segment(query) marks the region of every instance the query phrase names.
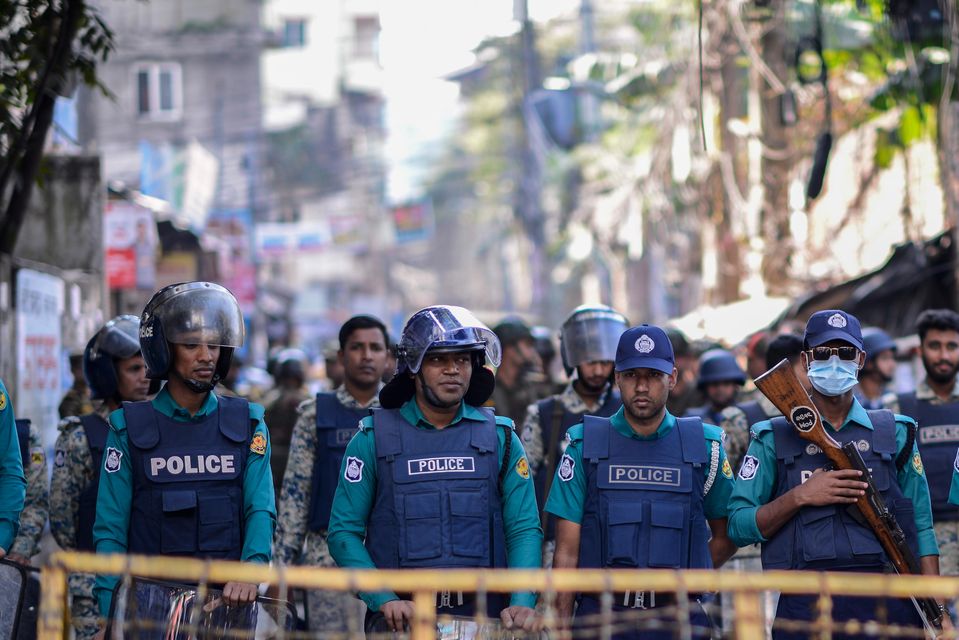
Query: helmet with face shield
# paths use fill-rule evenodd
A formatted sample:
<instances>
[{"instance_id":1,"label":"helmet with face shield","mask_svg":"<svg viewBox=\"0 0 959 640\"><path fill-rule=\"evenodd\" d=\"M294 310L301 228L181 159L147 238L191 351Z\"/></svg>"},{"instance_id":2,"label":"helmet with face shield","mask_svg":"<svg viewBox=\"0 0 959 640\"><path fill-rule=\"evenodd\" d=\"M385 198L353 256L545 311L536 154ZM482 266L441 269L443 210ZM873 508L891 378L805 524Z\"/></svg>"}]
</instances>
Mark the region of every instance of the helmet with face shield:
<instances>
[{"instance_id":1,"label":"helmet with face shield","mask_svg":"<svg viewBox=\"0 0 959 640\"><path fill-rule=\"evenodd\" d=\"M397 364L396 376L380 391L380 403L385 408L398 408L415 394L415 387L412 376L419 373L425 356L429 352L472 352L473 371L464 400L472 406L482 405L491 395L495 384L493 373L483 365L488 363L495 367L501 362L501 349L499 339L488 327L464 307L441 305L428 307L416 312L406 324L396 348Z\"/></svg>"},{"instance_id":2,"label":"helmet with face shield","mask_svg":"<svg viewBox=\"0 0 959 640\"><path fill-rule=\"evenodd\" d=\"M220 352L211 383L197 383L196 391L209 390L228 373L234 349L243 345L245 329L242 313L234 296L225 288L217 284L208 282L190 282L167 286L156 293L145 307L140 319L140 346L151 378L164 379L168 377L172 362L172 351L169 344L200 344L220 347Z\"/></svg>"},{"instance_id":3,"label":"helmet with face shield","mask_svg":"<svg viewBox=\"0 0 959 640\"><path fill-rule=\"evenodd\" d=\"M90 339L83 353L83 372L93 399L102 400L114 398L118 391L118 379L114 361L132 357L140 352L139 333L139 318L132 315L121 315L110 320Z\"/></svg>"},{"instance_id":4,"label":"helmet with face shield","mask_svg":"<svg viewBox=\"0 0 959 640\"><path fill-rule=\"evenodd\" d=\"M560 334L561 352L564 367L569 375L577 367L588 362L599 361L614 361L620 336L629 328L628 322L624 316L610 307L603 305L582 305L574 310L561 327Z\"/></svg>"}]
</instances>

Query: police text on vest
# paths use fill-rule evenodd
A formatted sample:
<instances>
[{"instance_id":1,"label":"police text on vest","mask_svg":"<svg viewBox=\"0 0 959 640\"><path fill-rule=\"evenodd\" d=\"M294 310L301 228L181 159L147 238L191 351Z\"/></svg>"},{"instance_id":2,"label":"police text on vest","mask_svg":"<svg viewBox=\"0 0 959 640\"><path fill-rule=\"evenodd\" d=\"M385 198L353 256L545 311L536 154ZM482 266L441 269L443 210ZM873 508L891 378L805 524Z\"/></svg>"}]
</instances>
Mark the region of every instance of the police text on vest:
<instances>
[{"instance_id":1,"label":"police text on vest","mask_svg":"<svg viewBox=\"0 0 959 640\"><path fill-rule=\"evenodd\" d=\"M420 475L438 473L470 473L475 472L475 466L473 457L463 456L444 456L438 457L412 459L407 461L409 475Z\"/></svg>"},{"instance_id":2,"label":"police text on vest","mask_svg":"<svg viewBox=\"0 0 959 640\"><path fill-rule=\"evenodd\" d=\"M231 474L235 472L234 454L219 455L213 454L211 455L195 455L160 457L150 457L150 468L151 476L156 477L164 470L170 475Z\"/></svg>"},{"instance_id":3,"label":"police text on vest","mask_svg":"<svg viewBox=\"0 0 959 640\"><path fill-rule=\"evenodd\" d=\"M654 466L638 465L623 465L611 464L609 468L609 483L645 484L669 486L680 486L680 469Z\"/></svg>"}]
</instances>

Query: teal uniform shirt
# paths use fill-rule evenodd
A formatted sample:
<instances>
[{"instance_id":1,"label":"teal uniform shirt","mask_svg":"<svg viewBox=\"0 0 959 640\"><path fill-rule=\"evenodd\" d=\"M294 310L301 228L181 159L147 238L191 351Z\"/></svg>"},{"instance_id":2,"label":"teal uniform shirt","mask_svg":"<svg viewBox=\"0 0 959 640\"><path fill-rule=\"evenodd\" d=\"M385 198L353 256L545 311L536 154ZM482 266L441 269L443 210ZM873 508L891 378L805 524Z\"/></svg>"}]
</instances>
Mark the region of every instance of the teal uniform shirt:
<instances>
[{"instance_id":1,"label":"teal uniform shirt","mask_svg":"<svg viewBox=\"0 0 959 640\"><path fill-rule=\"evenodd\" d=\"M263 419L264 409L260 404L249 403L250 418L257 422L253 436L262 435L266 441L265 452L257 453L251 446L243 482L244 537L241 561L269 563L271 559L271 546L276 517L276 512L270 460L269 432ZM105 446L116 448L121 454L119 471L101 473L97 505L97 515L93 533L97 553L126 553L133 486L133 471L131 466L125 417L121 408L110 414L111 429ZM218 401L216 394L210 392L195 417L191 417L188 411L178 405L164 387L152 401L154 409L189 428L190 423L199 421L217 409ZM108 615L117 576L98 575L95 591L103 617Z\"/></svg>"},{"instance_id":2,"label":"teal uniform shirt","mask_svg":"<svg viewBox=\"0 0 959 640\"><path fill-rule=\"evenodd\" d=\"M574 523L581 524L588 490L582 455L583 435L584 424L580 423L567 430L567 446L564 453L572 459L572 476L568 478L561 477L558 465L545 508L547 512ZM708 489L704 498L704 510L707 520L727 518L727 505L733 484L732 472L722 445L723 430L716 426L704 423L705 445L709 462L704 468ZM611 426L620 435L638 440L652 440L664 437L676 427L676 418L668 411L654 434L646 437L636 433L629 424L621 407L610 419ZM714 448L719 452L715 467L712 462ZM710 475L714 478L712 484L708 485Z\"/></svg>"},{"instance_id":3,"label":"teal uniform shirt","mask_svg":"<svg viewBox=\"0 0 959 640\"><path fill-rule=\"evenodd\" d=\"M339 482L332 505L328 536L329 551L340 568L376 568L364 544L367 522L376 496L377 468L372 416L361 421L359 430L348 444L340 474L342 479L348 457L356 457L363 461L360 482ZM502 507L507 549L507 560L509 568L540 568L541 561L542 534L534 489L524 451L519 438L512 430L513 423L510 419L496 416L497 424L510 427L511 446L507 472L503 484ZM418 429L436 429L426 420L415 399L410 399L399 410L401 417ZM464 421L485 421L485 416L479 409L461 402L459 410L447 429L456 428ZM387 602L399 598L392 592L359 593L371 611L377 611ZM535 607L537 597L533 592L512 593L510 605ZM497 428L500 468L502 468L506 429Z\"/></svg>"},{"instance_id":4,"label":"teal uniform shirt","mask_svg":"<svg viewBox=\"0 0 959 640\"><path fill-rule=\"evenodd\" d=\"M735 544L742 546L768 541L762 535L756 523L756 510L772 500L777 482L777 462L775 452L774 435L770 421L762 421L751 428L751 440L747 453L758 461L756 472L748 479L738 478L729 506L730 514L728 533ZM939 555L934 531L929 489L917 445L913 443L911 458L898 473L897 481L905 497L911 499L915 510L914 519L918 534L919 556ZM853 399L852 407L838 432L853 422L872 431L873 426L866 411L858 401ZM905 446L909 425L916 425L911 418L896 414L896 440L898 453ZM823 419L824 427L829 431L838 431Z\"/></svg>"},{"instance_id":5,"label":"teal uniform shirt","mask_svg":"<svg viewBox=\"0 0 959 640\"><path fill-rule=\"evenodd\" d=\"M0 548L8 552L18 532L20 513L24 507L26 484L15 423L14 411L10 397L2 381L0 381L0 452Z\"/></svg>"}]
</instances>

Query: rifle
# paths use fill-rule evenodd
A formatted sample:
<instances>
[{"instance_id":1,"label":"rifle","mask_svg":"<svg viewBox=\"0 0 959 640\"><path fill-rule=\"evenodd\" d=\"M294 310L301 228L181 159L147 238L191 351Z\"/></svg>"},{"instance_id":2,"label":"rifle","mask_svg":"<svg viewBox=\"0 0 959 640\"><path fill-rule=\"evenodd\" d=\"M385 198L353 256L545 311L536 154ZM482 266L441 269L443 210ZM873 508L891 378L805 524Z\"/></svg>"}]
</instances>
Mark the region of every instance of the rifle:
<instances>
[{"instance_id":1,"label":"rifle","mask_svg":"<svg viewBox=\"0 0 959 640\"><path fill-rule=\"evenodd\" d=\"M782 413L797 430L800 437L818 446L836 469L854 469L860 471L862 475L860 479L868 485L864 495L857 498L856 505L863 518L877 538L890 561L898 574L917 575L921 573L918 560L906 542L904 533L878 491L855 443L839 444L824 428L819 413L810 397L797 378L789 361L785 359L755 380L756 386ZM944 612L941 606L934 598L911 598L927 630L935 636L941 633Z\"/></svg>"}]
</instances>

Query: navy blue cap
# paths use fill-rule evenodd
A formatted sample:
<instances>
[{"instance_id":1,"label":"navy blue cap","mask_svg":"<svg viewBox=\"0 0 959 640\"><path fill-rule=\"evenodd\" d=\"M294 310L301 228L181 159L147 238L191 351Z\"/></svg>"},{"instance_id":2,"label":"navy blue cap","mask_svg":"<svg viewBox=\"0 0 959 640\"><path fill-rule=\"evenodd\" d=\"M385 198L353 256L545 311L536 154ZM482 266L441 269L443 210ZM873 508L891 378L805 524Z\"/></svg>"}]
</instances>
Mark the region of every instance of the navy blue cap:
<instances>
[{"instance_id":1,"label":"navy blue cap","mask_svg":"<svg viewBox=\"0 0 959 640\"><path fill-rule=\"evenodd\" d=\"M657 326L644 324L627 330L619 338L615 362L615 371L619 372L639 368L648 368L668 374L673 372L675 359L672 345L665 331Z\"/></svg>"},{"instance_id":2,"label":"navy blue cap","mask_svg":"<svg viewBox=\"0 0 959 640\"><path fill-rule=\"evenodd\" d=\"M841 310L825 310L814 313L807 322L804 337L804 342L807 348L819 346L831 340L842 340L862 350L863 344L860 322L856 317Z\"/></svg>"},{"instance_id":3,"label":"navy blue cap","mask_svg":"<svg viewBox=\"0 0 959 640\"><path fill-rule=\"evenodd\" d=\"M879 353L889 350L895 352L897 348L896 342L884 330L874 327L868 327L862 331L863 342L867 360L874 359Z\"/></svg>"}]
</instances>

